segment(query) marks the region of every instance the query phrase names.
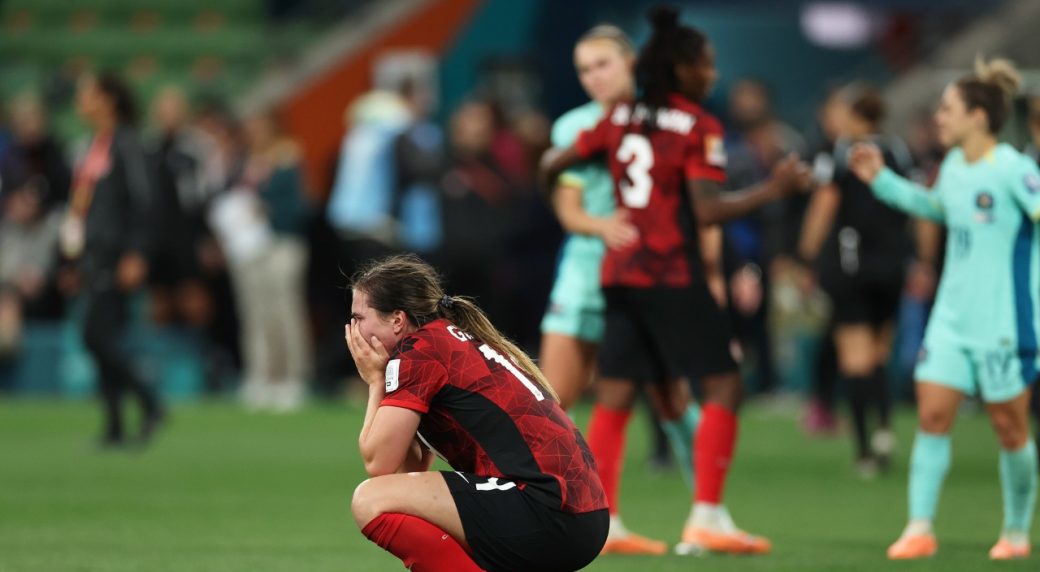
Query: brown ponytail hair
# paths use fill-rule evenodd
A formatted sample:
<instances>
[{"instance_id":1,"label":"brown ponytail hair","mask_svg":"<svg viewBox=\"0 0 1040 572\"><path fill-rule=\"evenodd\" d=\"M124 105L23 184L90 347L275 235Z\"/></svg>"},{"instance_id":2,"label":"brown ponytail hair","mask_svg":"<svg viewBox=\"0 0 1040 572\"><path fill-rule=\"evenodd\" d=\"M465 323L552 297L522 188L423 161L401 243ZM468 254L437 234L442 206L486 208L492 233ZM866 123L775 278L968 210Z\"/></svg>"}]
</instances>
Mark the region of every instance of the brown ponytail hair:
<instances>
[{"instance_id":1,"label":"brown ponytail hair","mask_svg":"<svg viewBox=\"0 0 1040 572\"><path fill-rule=\"evenodd\" d=\"M458 296L448 296L444 293L439 276L431 266L414 255L398 255L375 261L355 274L351 281L351 290L366 292L370 307L385 315L400 309L415 326L421 327L437 319L446 319L467 333L513 361L522 371L558 402L557 395L541 371L530 357L495 328L486 315L471 298Z\"/></svg>"},{"instance_id":2,"label":"brown ponytail hair","mask_svg":"<svg viewBox=\"0 0 1040 572\"><path fill-rule=\"evenodd\" d=\"M975 73L962 78L955 83L968 111L981 108L987 116L990 134L996 134L1001 130L1009 114L1012 100L1019 90L1022 80L1019 72L1011 61L1004 59L995 59L987 62L980 55L975 62Z\"/></svg>"}]
</instances>

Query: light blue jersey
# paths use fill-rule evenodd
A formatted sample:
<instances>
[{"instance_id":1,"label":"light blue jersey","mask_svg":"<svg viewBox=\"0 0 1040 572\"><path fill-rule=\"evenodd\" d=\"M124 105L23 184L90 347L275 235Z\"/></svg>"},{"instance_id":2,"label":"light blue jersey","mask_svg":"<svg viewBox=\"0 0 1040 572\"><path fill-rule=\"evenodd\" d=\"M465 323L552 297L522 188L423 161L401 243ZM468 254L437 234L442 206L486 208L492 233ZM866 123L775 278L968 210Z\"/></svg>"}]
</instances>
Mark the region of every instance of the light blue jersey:
<instances>
[{"instance_id":1,"label":"light blue jersey","mask_svg":"<svg viewBox=\"0 0 1040 572\"><path fill-rule=\"evenodd\" d=\"M1000 144L980 160L969 164L960 149L951 150L944 161L934 188L929 191L902 178L885 168L872 184L875 194L883 201L910 214L945 224L948 234L943 274L927 329L922 360L915 374L918 380L945 383L972 395L977 387L986 401L995 402L1013 398L1037 376L1038 320L1040 313L1040 262L1037 220L1040 216L1040 172L1035 163L1007 144Z\"/></svg>"},{"instance_id":2,"label":"light blue jersey","mask_svg":"<svg viewBox=\"0 0 1040 572\"><path fill-rule=\"evenodd\" d=\"M542 331L564 334L595 343L599 342L603 336L605 303L600 286L600 272L606 248L600 237L572 234L567 237L562 248L560 260L547 312L542 324ZM615 210L615 203L612 177L604 164L597 162L589 162L568 170L560 178L560 184L581 188L583 208L589 215L599 217L609 216ZM564 148L572 146L581 132L594 127L602 117L603 109L597 102L590 102L564 114L553 124L552 141L554 146Z\"/></svg>"}]
</instances>

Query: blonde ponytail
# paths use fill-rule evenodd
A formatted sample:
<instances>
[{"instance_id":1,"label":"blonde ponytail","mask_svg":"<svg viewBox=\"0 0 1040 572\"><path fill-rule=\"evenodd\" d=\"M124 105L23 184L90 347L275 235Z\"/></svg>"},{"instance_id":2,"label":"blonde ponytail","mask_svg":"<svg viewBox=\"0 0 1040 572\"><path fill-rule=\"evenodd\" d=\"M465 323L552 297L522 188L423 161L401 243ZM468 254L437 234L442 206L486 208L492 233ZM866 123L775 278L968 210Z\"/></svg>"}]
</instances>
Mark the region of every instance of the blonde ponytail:
<instances>
[{"instance_id":1,"label":"blonde ponytail","mask_svg":"<svg viewBox=\"0 0 1040 572\"><path fill-rule=\"evenodd\" d=\"M470 335L502 354L511 357L518 367L551 396L554 401L559 402L558 396L540 369L524 351L498 331L485 314L473 300L467 297L454 296L447 299L447 303L442 303L440 312L442 316Z\"/></svg>"}]
</instances>

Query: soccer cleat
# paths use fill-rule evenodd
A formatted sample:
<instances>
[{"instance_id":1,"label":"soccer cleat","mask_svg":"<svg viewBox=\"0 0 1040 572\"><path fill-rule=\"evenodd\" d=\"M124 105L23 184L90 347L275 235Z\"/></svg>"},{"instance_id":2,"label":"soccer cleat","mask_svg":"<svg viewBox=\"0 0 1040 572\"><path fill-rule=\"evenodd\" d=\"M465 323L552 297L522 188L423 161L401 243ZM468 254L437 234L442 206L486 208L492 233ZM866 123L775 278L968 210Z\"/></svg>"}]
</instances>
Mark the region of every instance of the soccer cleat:
<instances>
[{"instance_id":1,"label":"soccer cleat","mask_svg":"<svg viewBox=\"0 0 1040 572\"><path fill-rule=\"evenodd\" d=\"M752 535L740 530L721 532L701 527L687 526L683 530L681 542L675 548L676 554L687 555L700 554L704 552L712 552L732 554L752 554L757 555L768 554L771 550L771 542L764 538Z\"/></svg>"},{"instance_id":2,"label":"soccer cleat","mask_svg":"<svg viewBox=\"0 0 1040 572\"><path fill-rule=\"evenodd\" d=\"M1026 558L1030 555L1031 549L1029 542L1021 543L1016 543L1003 537L1002 536L989 552L989 558L992 560L1009 560Z\"/></svg>"},{"instance_id":3,"label":"soccer cleat","mask_svg":"<svg viewBox=\"0 0 1040 572\"><path fill-rule=\"evenodd\" d=\"M601 550L601 554L646 555L664 555L667 551L667 546L664 542L655 540L632 533L628 533L624 535L608 539Z\"/></svg>"},{"instance_id":4,"label":"soccer cleat","mask_svg":"<svg viewBox=\"0 0 1040 572\"><path fill-rule=\"evenodd\" d=\"M893 544L888 548L887 555L890 560L911 560L931 557L937 552L938 546L935 536L932 534L904 534Z\"/></svg>"}]
</instances>

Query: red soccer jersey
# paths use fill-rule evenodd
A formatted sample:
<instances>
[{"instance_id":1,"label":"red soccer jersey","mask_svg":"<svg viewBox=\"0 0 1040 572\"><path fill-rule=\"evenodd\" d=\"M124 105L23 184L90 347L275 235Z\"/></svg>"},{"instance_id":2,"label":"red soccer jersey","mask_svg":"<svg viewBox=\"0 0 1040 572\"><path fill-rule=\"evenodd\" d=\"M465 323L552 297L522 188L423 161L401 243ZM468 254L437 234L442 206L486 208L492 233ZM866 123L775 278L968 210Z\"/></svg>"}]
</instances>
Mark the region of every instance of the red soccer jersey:
<instances>
[{"instance_id":1,"label":"red soccer jersey","mask_svg":"<svg viewBox=\"0 0 1040 572\"><path fill-rule=\"evenodd\" d=\"M403 339L392 353L386 372L386 395L380 405L408 408L423 414L418 431L422 441L456 470L510 481L547 504L569 513L581 513L607 508L606 499L588 446L571 420L548 394L534 381L529 379L511 360L444 320L435 320Z\"/></svg>"},{"instance_id":2,"label":"red soccer jersey","mask_svg":"<svg viewBox=\"0 0 1040 572\"><path fill-rule=\"evenodd\" d=\"M723 145L723 132L720 122L695 103L673 93L670 99L670 106L652 111L643 104L623 103L614 106L594 128L580 133L575 147L584 158L607 153L618 206L629 210L631 222L639 229L638 243L623 249L609 249L602 265L602 282L603 286L652 287L687 287L694 278L703 276L695 221L686 188L688 179L707 179L721 183L725 181L726 154Z\"/></svg>"}]
</instances>

